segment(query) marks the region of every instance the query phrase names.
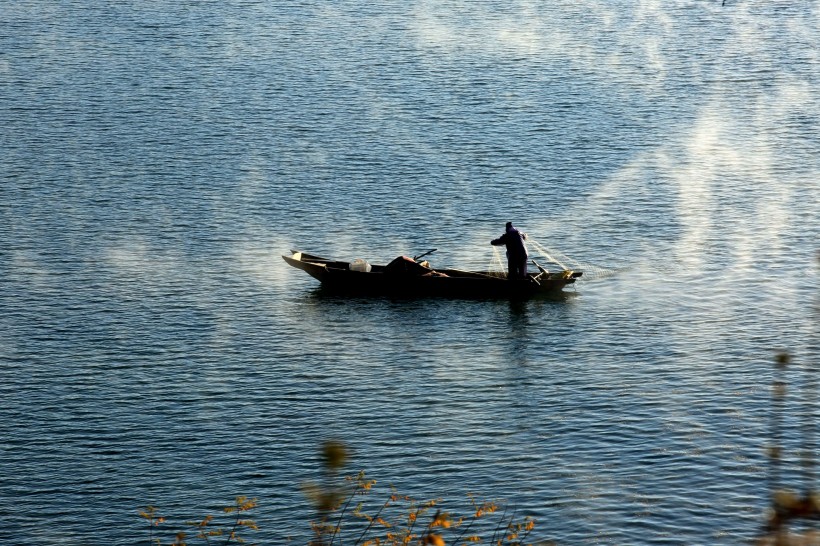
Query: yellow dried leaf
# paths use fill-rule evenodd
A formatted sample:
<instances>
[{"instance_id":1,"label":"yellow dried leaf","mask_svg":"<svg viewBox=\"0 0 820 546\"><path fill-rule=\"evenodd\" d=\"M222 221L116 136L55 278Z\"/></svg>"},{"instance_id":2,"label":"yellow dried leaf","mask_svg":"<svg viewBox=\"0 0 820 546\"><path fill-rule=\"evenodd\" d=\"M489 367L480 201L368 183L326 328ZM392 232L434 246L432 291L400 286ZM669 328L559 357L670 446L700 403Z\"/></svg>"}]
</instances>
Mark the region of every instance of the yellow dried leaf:
<instances>
[{"instance_id":1,"label":"yellow dried leaf","mask_svg":"<svg viewBox=\"0 0 820 546\"><path fill-rule=\"evenodd\" d=\"M433 527L437 527L450 528L451 524L448 513L437 512L430 526Z\"/></svg>"},{"instance_id":2,"label":"yellow dried leaf","mask_svg":"<svg viewBox=\"0 0 820 546\"><path fill-rule=\"evenodd\" d=\"M429 534L425 536L424 543L429 544L433 546L446 546L444 539L440 535L434 534Z\"/></svg>"}]
</instances>

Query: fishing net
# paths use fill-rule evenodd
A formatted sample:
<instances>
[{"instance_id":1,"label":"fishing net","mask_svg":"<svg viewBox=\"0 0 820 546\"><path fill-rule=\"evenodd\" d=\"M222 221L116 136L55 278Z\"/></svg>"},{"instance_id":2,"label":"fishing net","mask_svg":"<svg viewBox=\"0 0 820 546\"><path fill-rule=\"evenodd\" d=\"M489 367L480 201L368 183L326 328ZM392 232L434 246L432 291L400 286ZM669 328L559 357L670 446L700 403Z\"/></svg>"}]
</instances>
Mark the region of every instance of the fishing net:
<instances>
[{"instance_id":1,"label":"fishing net","mask_svg":"<svg viewBox=\"0 0 820 546\"><path fill-rule=\"evenodd\" d=\"M606 268L590 263L578 261L559 251L544 246L529 236L526 241L531 260L535 260L548 270L555 270L555 267L550 268L548 264L555 264L562 270L584 271L581 280L596 280L611 277L618 273L617 269ZM491 275L500 276L506 276L506 259L502 254L500 247L493 246L493 256L488 269Z\"/></svg>"}]
</instances>

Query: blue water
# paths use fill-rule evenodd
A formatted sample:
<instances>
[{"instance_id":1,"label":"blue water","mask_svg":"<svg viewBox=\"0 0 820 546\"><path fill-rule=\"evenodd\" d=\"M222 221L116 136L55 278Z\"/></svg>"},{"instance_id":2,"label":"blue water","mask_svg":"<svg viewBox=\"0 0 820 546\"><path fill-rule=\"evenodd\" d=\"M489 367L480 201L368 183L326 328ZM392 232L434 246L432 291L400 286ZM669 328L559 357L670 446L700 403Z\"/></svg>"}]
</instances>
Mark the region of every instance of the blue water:
<instances>
[{"instance_id":1,"label":"blue water","mask_svg":"<svg viewBox=\"0 0 820 546\"><path fill-rule=\"evenodd\" d=\"M792 354L783 433L785 485L805 488L797 453L818 408L803 402L801 387L818 357L816 262L820 181L820 6L815 2L756 1L471 2L49 2L0 0L0 449L0 541L4 544L132 544L149 538L137 510L152 503L167 517L170 532L242 495L257 497L258 543L306 542L312 512L299 487L319 477L318 444L337 437L354 449L347 471L368 475L416 498L463 502L467 491L502 500L539 520L534 535L564 544L741 544L761 531L770 487L767 457L774 354L785 349ZM280 260L291 249L379 263L434 248L432 267L487 268L495 259L489 243L510 219L546 248L570 257L589 272L564 301L496 302L335 298L317 291L316 281Z\"/></svg>"}]
</instances>

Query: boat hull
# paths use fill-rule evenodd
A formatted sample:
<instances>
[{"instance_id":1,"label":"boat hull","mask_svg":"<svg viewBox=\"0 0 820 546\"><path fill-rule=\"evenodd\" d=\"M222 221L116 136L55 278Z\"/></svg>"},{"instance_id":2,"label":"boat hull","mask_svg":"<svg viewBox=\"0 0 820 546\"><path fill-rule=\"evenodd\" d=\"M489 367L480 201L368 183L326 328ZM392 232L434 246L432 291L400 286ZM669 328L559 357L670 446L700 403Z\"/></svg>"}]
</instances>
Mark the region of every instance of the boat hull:
<instances>
[{"instance_id":1,"label":"boat hull","mask_svg":"<svg viewBox=\"0 0 820 546\"><path fill-rule=\"evenodd\" d=\"M562 272L558 274L532 274L523 280L509 280L504 276L493 275L487 272L465 271L450 269L430 270L423 274L399 274L390 271L388 266L372 266L371 271L359 271L352 269L349 262L336 261L294 251L291 256L281 256L289 265L302 270L321 282L323 290L342 294L376 296L387 296L405 298L434 297L482 299L507 298L513 299L560 295L566 286L575 282L580 272Z\"/></svg>"}]
</instances>

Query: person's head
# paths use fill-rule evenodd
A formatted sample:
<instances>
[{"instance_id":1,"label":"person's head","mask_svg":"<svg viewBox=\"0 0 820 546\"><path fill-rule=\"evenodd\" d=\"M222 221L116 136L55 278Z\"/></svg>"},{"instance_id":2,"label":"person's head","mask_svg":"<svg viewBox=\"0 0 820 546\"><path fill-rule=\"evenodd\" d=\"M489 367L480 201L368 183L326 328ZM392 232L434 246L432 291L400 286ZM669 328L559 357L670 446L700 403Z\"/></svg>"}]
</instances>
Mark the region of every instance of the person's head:
<instances>
[{"instance_id":1,"label":"person's head","mask_svg":"<svg viewBox=\"0 0 820 546\"><path fill-rule=\"evenodd\" d=\"M506 225L506 230L508 231L514 228L511 222L507 222Z\"/></svg>"}]
</instances>

